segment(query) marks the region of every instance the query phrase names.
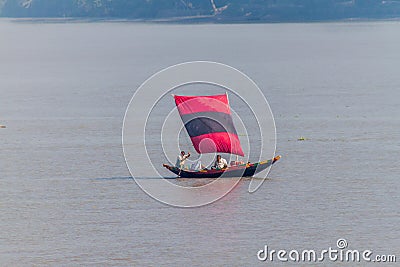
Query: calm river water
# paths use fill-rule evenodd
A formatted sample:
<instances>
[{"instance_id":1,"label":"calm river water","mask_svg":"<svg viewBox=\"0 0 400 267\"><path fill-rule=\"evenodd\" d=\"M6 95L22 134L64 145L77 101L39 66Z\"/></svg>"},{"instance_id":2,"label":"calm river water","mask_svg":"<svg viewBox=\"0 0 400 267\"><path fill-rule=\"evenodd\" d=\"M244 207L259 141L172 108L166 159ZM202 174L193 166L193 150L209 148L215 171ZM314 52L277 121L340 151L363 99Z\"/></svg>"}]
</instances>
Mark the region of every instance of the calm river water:
<instances>
[{"instance_id":1,"label":"calm river water","mask_svg":"<svg viewBox=\"0 0 400 267\"><path fill-rule=\"evenodd\" d=\"M399 165L400 137L400 22L222 25L174 25L123 23L41 23L0 20L0 124L8 126L0 131L0 266L50 265L149 266L264 266L272 264L257 260L257 252L266 245L271 249L299 250L336 248L336 240L346 238L349 249L370 250L377 254L396 254L400 258L400 169ZM253 195L247 192L249 180L244 180L221 201L199 208L185 209L172 207L158 202L144 193L130 177L122 152L121 131L125 110L136 88L152 74L173 64L195 60L207 60L225 63L245 72L262 88L274 113L277 130L277 153L284 156L272 169L268 180ZM151 151L156 158L159 151Z\"/></svg>"}]
</instances>

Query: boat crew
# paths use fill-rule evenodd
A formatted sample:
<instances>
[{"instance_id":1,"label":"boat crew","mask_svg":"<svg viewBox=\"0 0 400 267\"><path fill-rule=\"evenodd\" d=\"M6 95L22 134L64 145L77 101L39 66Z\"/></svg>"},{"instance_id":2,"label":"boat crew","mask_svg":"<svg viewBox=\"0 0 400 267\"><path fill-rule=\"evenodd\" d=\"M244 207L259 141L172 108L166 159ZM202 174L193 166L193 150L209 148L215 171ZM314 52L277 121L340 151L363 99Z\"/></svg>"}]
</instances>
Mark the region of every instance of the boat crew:
<instances>
[{"instance_id":1,"label":"boat crew","mask_svg":"<svg viewBox=\"0 0 400 267\"><path fill-rule=\"evenodd\" d=\"M184 169L185 165L185 162L188 157L190 157L190 152L187 153L189 154L185 154L185 151L181 151L180 155L178 155L177 159L176 164L175 166L181 169Z\"/></svg>"},{"instance_id":2,"label":"boat crew","mask_svg":"<svg viewBox=\"0 0 400 267\"><path fill-rule=\"evenodd\" d=\"M213 167L215 169L223 169L228 167L227 162L224 158L221 157L221 155L217 155L217 157Z\"/></svg>"}]
</instances>

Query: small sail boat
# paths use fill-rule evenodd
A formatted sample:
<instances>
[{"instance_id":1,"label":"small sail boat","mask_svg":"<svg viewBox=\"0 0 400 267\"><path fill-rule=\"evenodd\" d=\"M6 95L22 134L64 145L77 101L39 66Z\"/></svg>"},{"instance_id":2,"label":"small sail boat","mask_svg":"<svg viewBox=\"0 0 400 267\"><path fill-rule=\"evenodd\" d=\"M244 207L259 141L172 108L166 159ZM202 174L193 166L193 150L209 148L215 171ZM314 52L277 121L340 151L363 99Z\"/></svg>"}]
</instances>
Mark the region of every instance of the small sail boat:
<instances>
[{"instance_id":1,"label":"small sail boat","mask_svg":"<svg viewBox=\"0 0 400 267\"><path fill-rule=\"evenodd\" d=\"M197 153L201 154L218 152L232 154L239 156L245 156L233 122L227 93L222 95L198 96L183 96L173 95L177 108L194 147ZM205 178L232 177L249 177L264 170L269 167L282 157L278 156L275 158L255 163L244 163L236 161L231 163L227 168L221 169L210 169L192 170L182 169L178 167L165 164L163 166L180 177L185 178Z\"/></svg>"}]
</instances>

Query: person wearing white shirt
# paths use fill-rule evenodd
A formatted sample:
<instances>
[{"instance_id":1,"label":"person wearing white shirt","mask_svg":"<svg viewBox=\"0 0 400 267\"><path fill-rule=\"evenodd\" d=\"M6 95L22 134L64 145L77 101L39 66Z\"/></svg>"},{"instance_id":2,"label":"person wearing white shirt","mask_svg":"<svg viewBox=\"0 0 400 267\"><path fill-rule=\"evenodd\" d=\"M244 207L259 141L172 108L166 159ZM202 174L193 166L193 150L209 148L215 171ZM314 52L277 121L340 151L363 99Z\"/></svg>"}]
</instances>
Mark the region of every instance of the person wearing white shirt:
<instances>
[{"instance_id":1,"label":"person wearing white shirt","mask_svg":"<svg viewBox=\"0 0 400 267\"><path fill-rule=\"evenodd\" d=\"M223 169L228 167L227 162L224 158L221 157L221 155L217 155L217 157L214 165L213 168L218 169Z\"/></svg>"},{"instance_id":2,"label":"person wearing white shirt","mask_svg":"<svg viewBox=\"0 0 400 267\"><path fill-rule=\"evenodd\" d=\"M184 151L183 152L182 150L180 155L178 155L177 160L175 166L181 169L184 169L185 167L185 162L188 157L190 157L190 152L187 154L186 155Z\"/></svg>"}]
</instances>

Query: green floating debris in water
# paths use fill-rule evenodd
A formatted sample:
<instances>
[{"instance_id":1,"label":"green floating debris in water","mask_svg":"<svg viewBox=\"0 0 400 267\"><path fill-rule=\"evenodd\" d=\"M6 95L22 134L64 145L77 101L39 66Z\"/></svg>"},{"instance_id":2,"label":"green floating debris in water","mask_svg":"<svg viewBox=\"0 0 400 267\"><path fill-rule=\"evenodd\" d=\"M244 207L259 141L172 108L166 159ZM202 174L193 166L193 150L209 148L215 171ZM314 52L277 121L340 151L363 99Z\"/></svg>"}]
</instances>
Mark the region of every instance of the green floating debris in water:
<instances>
[{"instance_id":1,"label":"green floating debris in water","mask_svg":"<svg viewBox=\"0 0 400 267\"><path fill-rule=\"evenodd\" d=\"M301 137L296 140L300 141L304 141L308 139L304 137L303 137Z\"/></svg>"}]
</instances>

